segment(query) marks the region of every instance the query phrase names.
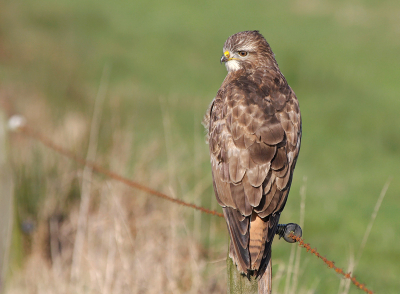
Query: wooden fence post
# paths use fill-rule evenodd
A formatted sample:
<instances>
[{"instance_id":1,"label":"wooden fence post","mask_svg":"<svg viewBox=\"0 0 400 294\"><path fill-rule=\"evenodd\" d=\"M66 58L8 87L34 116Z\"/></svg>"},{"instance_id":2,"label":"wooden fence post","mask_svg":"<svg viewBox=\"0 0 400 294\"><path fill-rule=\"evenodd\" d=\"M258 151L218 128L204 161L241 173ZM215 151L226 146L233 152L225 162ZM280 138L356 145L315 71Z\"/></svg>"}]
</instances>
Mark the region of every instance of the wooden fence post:
<instances>
[{"instance_id":1,"label":"wooden fence post","mask_svg":"<svg viewBox=\"0 0 400 294\"><path fill-rule=\"evenodd\" d=\"M8 271L9 253L11 239L13 218L13 195L14 187L11 168L9 164L8 142L7 138L8 132L6 117L0 108L0 294L4 292L5 279Z\"/></svg>"},{"instance_id":2,"label":"wooden fence post","mask_svg":"<svg viewBox=\"0 0 400 294\"><path fill-rule=\"evenodd\" d=\"M258 286L257 281L252 276L250 282L247 277L243 275L238 271L236 266L233 262L228 253L227 260L228 283L228 289L227 294L258 294ZM228 250L229 253L229 247Z\"/></svg>"}]
</instances>

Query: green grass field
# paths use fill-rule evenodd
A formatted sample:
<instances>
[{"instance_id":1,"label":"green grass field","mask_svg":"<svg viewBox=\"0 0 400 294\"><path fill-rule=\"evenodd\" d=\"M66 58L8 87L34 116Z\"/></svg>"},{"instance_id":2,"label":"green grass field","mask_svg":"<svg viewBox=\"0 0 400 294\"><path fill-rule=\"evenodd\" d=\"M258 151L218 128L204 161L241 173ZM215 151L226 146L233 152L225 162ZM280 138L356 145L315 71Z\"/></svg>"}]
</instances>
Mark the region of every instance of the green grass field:
<instances>
[{"instance_id":1,"label":"green grass field","mask_svg":"<svg viewBox=\"0 0 400 294\"><path fill-rule=\"evenodd\" d=\"M219 63L223 43L229 35L243 30L258 29L268 40L283 73L299 99L303 120L303 139L290 196L281 218L282 222L298 222L300 201L299 191L306 176L306 213L303 231L306 241L341 267L346 268L352 255L356 256L379 194L387 180L392 177L392 181L379 211L355 275L377 293L398 293L400 288L400 245L400 200L400 2L392 0L384 1L233 1L92 1L39 0L33 1L0 1L0 100L10 111L24 114L36 129L54 134L74 117L80 118L87 127L90 123L94 101L104 67L110 67L106 100L101 122L98 147L101 163L112 168L121 154L111 152L116 133L121 130L122 134L131 136L126 166L118 172L132 177L139 161L147 171L166 171L158 177L157 187L170 187L176 196L208 206L216 205L212 198L211 175L201 119L227 73ZM312 289L316 293L337 293L340 281L338 276L316 259L303 253L299 288ZM21 179L18 199L43 193L40 188L30 193L28 187L35 187L37 172L23 169L24 161L20 160L15 174ZM200 232L200 242L206 248L227 247L224 220L218 220L217 229L221 237L209 238L209 233ZM277 239L273 248L273 259L288 261L291 246ZM187 196L199 182L210 180L198 198ZM77 153L85 155L88 140L85 136L74 148ZM196 227L196 221L188 217L187 226L193 231ZM209 228L212 220L204 216L202 226ZM154 153L146 152L146 144L156 145ZM38 176L54 178L55 172L48 174L41 170ZM154 185L142 175L138 180L145 184ZM33 203L28 210L33 214L39 210ZM352 286L349 293L362 293ZM60 137L66 142L70 139L65 135ZM24 206L29 200L17 204ZM142 156L150 156L146 162Z\"/></svg>"}]
</instances>

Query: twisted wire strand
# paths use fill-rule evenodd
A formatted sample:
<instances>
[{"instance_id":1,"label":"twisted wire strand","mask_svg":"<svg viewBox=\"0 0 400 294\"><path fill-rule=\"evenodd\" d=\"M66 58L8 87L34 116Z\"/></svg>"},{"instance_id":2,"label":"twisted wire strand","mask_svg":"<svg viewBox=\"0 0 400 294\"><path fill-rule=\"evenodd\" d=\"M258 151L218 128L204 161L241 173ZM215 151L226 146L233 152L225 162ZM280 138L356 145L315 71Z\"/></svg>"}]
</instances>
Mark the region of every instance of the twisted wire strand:
<instances>
[{"instance_id":1,"label":"twisted wire strand","mask_svg":"<svg viewBox=\"0 0 400 294\"><path fill-rule=\"evenodd\" d=\"M296 236L292 233L290 233L289 237L293 238L298 244L299 247L305 248L307 252L309 252L314 255L318 258L322 260L328 267L334 269L336 273L341 274L344 278L349 279L350 279L353 284L360 289L369 294L373 294L373 291L369 290L366 286L366 285L361 283L349 272L346 273L343 269L336 266L335 266L334 262L324 257L318 252L316 248L311 248L311 246L309 243L305 243L303 239L300 237Z\"/></svg>"},{"instance_id":2,"label":"twisted wire strand","mask_svg":"<svg viewBox=\"0 0 400 294\"><path fill-rule=\"evenodd\" d=\"M174 203L195 209L205 213L220 217L224 217L222 213L189 203L172 197L126 178L98 165L92 161L88 161L65 148L57 144L42 134L25 125L17 127L19 131L30 137L39 141L47 147L82 165L90 166L95 172L99 173L137 189ZM289 236L301 247L323 261L328 267L334 269L337 273L342 275L345 279L350 279L353 284L358 288L369 294L373 294L373 291L369 290L366 285L359 282L355 277L351 275L351 272L346 273L343 269L335 266L334 262L329 260L321 255L316 248L311 248L310 243L305 243L303 239L291 233Z\"/></svg>"},{"instance_id":3,"label":"twisted wire strand","mask_svg":"<svg viewBox=\"0 0 400 294\"><path fill-rule=\"evenodd\" d=\"M19 131L39 141L44 145L49 148L69 158L82 165L86 165L91 167L95 172L105 175L113 179L123 183L129 186L153 195L171 202L184 206L189 207L202 212L220 217L223 217L223 214L216 211L212 210L190 203L186 202L182 200L171 197L165 194L133 181L127 178L117 174L103 167L102 167L91 161L88 161L81 157L75 154L69 150L55 143L48 138L42 134L25 125L20 127Z\"/></svg>"}]
</instances>

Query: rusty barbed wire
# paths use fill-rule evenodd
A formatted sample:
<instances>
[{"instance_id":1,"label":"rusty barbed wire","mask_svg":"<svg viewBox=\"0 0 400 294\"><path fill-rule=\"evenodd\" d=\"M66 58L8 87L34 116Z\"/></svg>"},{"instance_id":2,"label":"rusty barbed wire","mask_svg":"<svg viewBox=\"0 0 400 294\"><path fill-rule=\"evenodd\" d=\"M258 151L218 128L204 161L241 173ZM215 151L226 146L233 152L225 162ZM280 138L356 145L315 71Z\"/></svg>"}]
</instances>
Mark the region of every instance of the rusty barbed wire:
<instances>
[{"instance_id":1,"label":"rusty barbed wire","mask_svg":"<svg viewBox=\"0 0 400 294\"><path fill-rule=\"evenodd\" d=\"M214 215L219 217L223 217L223 214L216 211L212 210L178 199L169 196L165 194L133 181L98 165L92 161L88 161L83 158L64 148L56 144L51 140L42 134L34 130L26 125L18 126L18 131L19 131L39 141L44 145L49 148L67 157L84 166L88 166L92 168L96 172L107 176L113 179L123 183L129 186L153 195L171 202L198 210L204 213Z\"/></svg>"},{"instance_id":2,"label":"rusty barbed wire","mask_svg":"<svg viewBox=\"0 0 400 294\"><path fill-rule=\"evenodd\" d=\"M353 284L360 289L369 294L373 294L373 291L369 290L366 286L366 285L359 282L355 277L351 275L351 272L347 272L347 273L342 269L336 266L335 265L333 261L329 260L325 257L324 257L318 252L316 248L311 248L311 246L309 243L305 243L303 239L300 237L296 236L292 233L288 236L290 237L298 243L298 246L305 248L307 252L309 252L314 255L318 258L322 260L328 267L334 269L336 273L341 274L344 278L349 279L350 279Z\"/></svg>"},{"instance_id":3,"label":"rusty barbed wire","mask_svg":"<svg viewBox=\"0 0 400 294\"><path fill-rule=\"evenodd\" d=\"M82 165L90 166L95 172L105 175L113 179L123 183L129 186L153 195L171 202L198 210L205 213L220 217L224 217L222 213L189 203L179 199L174 198L124 177L113 172L81 157L75 154L71 151L56 144L51 140L42 134L29 127L24 123L13 128L40 142L47 147ZM337 273L342 275L345 279L350 279L353 284L360 289L369 294L373 294L373 291L369 290L366 285L361 283L353 276L351 276L351 272L346 273L343 269L335 266L334 262L329 260L321 255L316 248L311 248L310 243L305 243L303 239L291 233L289 236L298 243L299 246L305 248L306 250L320 259L330 268L334 269Z\"/></svg>"}]
</instances>

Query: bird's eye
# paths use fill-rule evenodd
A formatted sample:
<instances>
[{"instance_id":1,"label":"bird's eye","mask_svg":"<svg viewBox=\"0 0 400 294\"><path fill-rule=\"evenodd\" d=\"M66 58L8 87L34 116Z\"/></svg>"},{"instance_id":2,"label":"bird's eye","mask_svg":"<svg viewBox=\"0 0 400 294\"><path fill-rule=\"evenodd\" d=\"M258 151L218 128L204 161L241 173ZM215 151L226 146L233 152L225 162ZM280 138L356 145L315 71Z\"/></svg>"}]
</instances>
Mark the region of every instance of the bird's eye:
<instances>
[{"instance_id":1,"label":"bird's eye","mask_svg":"<svg viewBox=\"0 0 400 294\"><path fill-rule=\"evenodd\" d=\"M242 57L244 57L248 55L248 52L244 51L238 51L238 54Z\"/></svg>"}]
</instances>

